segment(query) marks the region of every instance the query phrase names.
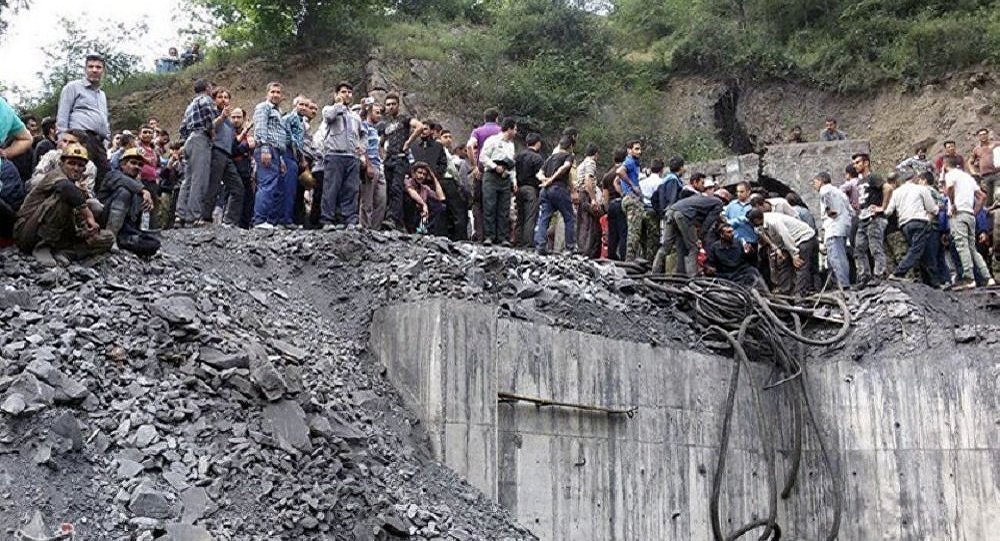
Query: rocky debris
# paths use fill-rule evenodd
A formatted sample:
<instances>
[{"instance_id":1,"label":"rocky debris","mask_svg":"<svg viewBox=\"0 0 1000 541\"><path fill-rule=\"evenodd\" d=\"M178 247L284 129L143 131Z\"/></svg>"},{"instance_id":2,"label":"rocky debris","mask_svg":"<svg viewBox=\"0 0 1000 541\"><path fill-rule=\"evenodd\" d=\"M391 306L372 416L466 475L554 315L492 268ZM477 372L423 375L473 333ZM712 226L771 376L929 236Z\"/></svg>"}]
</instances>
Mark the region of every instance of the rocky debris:
<instances>
[{"instance_id":1,"label":"rocky debris","mask_svg":"<svg viewBox=\"0 0 1000 541\"><path fill-rule=\"evenodd\" d=\"M670 299L651 300L619 266L571 257L540 257L530 253L422 237L357 230L268 232L203 229L165 233L162 253L149 261L115 253L94 269L75 266L45 271L15 251L0 251L0 274L19 295L17 302L0 303L0 457L5 492L19 497L0 500L0 529L17 530L16 518L36 508L54 508L64 516L80 517L76 530L88 539L215 539L219 540L322 539L533 539L531 533L445 468L431 460L420 425L365 352L372 310L397 303L444 297L498 306L501 315L632 340L638 331L651 341L704 349L694 318L670 307ZM924 311L907 294L852 296L860 330L913 326Z\"/></svg>"},{"instance_id":2,"label":"rocky debris","mask_svg":"<svg viewBox=\"0 0 1000 541\"><path fill-rule=\"evenodd\" d=\"M404 241L392 236L350 231L248 237L241 233L205 230L168 234L162 255L147 261L120 252L93 268L74 266L44 270L13 250L0 251L0 276L9 283L0 292L0 471L4 472L0 503L0 528L14 533L23 524L12 522L34 508L52 508L61 516L75 517L78 535L88 539L190 539L199 540L340 539L343 532L367 532L372 540L389 535L375 518L396 516L395 506L416 505L439 517L423 539L448 539L448 531L467 539L533 539L498 507L464 499L470 487L430 458L419 426L365 352L371 309L389 303L430 296L431 276L447 265L446 279L435 287L465 298L472 290L458 272L469 253L446 242ZM488 302L504 276L504 255L476 255L485 290L475 290ZM390 250L371 251L369 244L389 245L424 255L397 259ZM420 540L419 526L406 519L408 537ZM384 266L386 271L356 272L356 265ZM256 254L262 265L239 257L243 251ZM383 288L377 282L394 273L397 278ZM422 286L410 294L404 281ZM512 299L519 286L504 286Z\"/></svg>"}]
</instances>

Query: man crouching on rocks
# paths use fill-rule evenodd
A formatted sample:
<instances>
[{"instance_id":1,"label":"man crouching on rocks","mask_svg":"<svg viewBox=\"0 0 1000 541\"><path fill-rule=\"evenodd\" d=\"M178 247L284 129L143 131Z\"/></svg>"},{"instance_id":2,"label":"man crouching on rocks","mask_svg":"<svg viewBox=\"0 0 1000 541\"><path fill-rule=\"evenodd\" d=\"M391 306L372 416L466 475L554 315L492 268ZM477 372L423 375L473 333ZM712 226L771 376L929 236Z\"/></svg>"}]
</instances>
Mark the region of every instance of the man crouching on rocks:
<instances>
[{"instance_id":1,"label":"man crouching on rocks","mask_svg":"<svg viewBox=\"0 0 1000 541\"><path fill-rule=\"evenodd\" d=\"M138 178L145 158L139 149L128 149L121 156L119 170L110 170L97 194L104 208L100 223L113 235L119 247L133 252L139 255L152 255L160 248L160 241L151 235L143 233L140 228L142 212L153 210L153 199L148 187Z\"/></svg>"},{"instance_id":2,"label":"man crouching on rocks","mask_svg":"<svg viewBox=\"0 0 1000 541\"><path fill-rule=\"evenodd\" d=\"M114 237L111 232L100 229L92 210L87 204L85 195L76 184L82 177L89 159L87 151L82 145L68 145L64 150L59 167L43 177L28 194L18 212L14 230L14 237L19 248L26 252L32 252L42 262L51 265L55 263L52 251L56 250L68 259L83 259L108 252L113 245Z\"/></svg>"}]
</instances>

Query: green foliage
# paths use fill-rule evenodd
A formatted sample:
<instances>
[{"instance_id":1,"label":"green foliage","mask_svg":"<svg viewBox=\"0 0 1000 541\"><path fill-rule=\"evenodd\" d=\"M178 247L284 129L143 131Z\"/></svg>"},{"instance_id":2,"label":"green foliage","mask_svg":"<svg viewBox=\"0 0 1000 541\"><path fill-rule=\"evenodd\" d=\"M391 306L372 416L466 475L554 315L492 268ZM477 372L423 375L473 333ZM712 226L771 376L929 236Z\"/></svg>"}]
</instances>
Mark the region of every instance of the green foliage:
<instances>
[{"instance_id":1,"label":"green foliage","mask_svg":"<svg viewBox=\"0 0 1000 541\"><path fill-rule=\"evenodd\" d=\"M608 162L614 149L622 147L627 140L638 139L644 141L644 155L661 157L682 156L689 162L721 158L730 154L710 129L687 129L682 132L677 132L664 125L662 120L666 115L668 105L654 88L646 86L622 86L610 91L607 97L592 115L585 117L579 125L579 141L596 143Z\"/></svg>"},{"instance_id":2,"label":"green foliage","mask_svg":"<svg viewBox=\"0 0 1000 541\"><path fill-rule=\"evenodd\" d=\"M865 91L891 81L917 82L982 62L997 63L1000 38L1000 2L994 0L781 0L618 0L612 19L617 31L632 47L649 49L658 60L661 77L674 73L713 73L750 80L792 79L843 92Z\"/></svg>"}]
</instances>

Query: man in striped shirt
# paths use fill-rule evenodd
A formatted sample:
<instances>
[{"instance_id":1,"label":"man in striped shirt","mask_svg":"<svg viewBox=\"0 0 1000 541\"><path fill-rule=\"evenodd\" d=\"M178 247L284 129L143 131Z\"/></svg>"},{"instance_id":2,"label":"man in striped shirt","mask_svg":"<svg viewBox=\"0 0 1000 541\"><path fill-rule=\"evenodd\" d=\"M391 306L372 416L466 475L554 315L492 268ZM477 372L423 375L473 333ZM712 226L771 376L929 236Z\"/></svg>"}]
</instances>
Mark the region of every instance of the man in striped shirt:
<instances>
[{"instance_id":1,"label":"man in striped shirt","mask_svg":"<svg viewBox=\"0 0 1000 541\"><path fill-rule=\"evenodd\" d=\"M253 115L253 135L256 142L254 153L257 175L257 189L254 207L253 226L261 228L271 228L284 222L285 199L292 197L294 193L289 193L282 180L286 169L283 156L287 151L288 133L278 106L283 99L283 88L279 82L272 82L267 85L267 98L255 107Z\"/></svg>"},{"instance_id":2,"label":"man in striped shirt","mask_svg":"<svg viewBox=\"0 0 1000 541\"><path fill-rule=\"evenodd\" d=\"M185 158L184 180L178 198L177 213L182 225L189 224L200 225L204 223L202 219L202 210L210 191L209 187L211 170L212 139L214 135L214 121L219 113L211 96L212 84L200 78L194 85L195 97L187 107L180 128L181 138L185 140L183 150Z\"/></svg>"}]
</instances>

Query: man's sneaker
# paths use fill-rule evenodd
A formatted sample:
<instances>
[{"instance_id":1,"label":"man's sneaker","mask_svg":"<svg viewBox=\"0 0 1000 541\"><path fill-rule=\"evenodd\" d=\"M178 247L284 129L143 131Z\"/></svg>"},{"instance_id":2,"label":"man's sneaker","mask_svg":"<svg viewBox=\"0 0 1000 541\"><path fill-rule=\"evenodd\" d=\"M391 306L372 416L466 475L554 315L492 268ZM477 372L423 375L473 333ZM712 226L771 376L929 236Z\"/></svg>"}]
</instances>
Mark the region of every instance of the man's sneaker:
<instances>
[{"instance_id":1,"label":"man's sneaker","mask_svg":"<svg viewBox=\"0 0 1000 541\"><path fill-rule=\"evenodd\" d=\"M486 238L488 239L484 239L483 244L485 246L492 246L493 244L493 243L492 239Z\"/></svg>"},{"instance_id":2,"label":"man's sneaker","mask_svg":"<svg viewBox=\"0 0 1000 541\"><path fill-rule=\"evenodd\" d=\"M267 222L263 222L254 226L254 229L258 229L271 230L275 229L275 226L272 224Z\"/></svg>"},{"instance_id":3,"label":"man's sneaker","mask_svg":"<svg viewBox=\"0 0 1000 541\"><path fill-rule=\"evenodd\" d=\"M900 276L895 274L890 274L887 279L890 281L899 282L910 282L912 281L904 276Z\"/></svg>"},{"instance_id":4,"label":"man's sneaker","mask_svg":"<svg viewBox=\"0 0 1000 541\"><path fill-rule=\"evenodd\" d=\"M971 280L965 280L957 283L952 287L952 291L958 291L962 290L975 289L976 285L975 281Z\"/></svg>"},{"instance_id":5,"label":"man's sneaker","mask_svg":"<svg viewBox=\"0 0 1000 541\"><path fill-rule=\"evenodd\" d=\"M990 278L987 283L986 286L988 287L997 285L995 280L994 278Z\"/></svg>"}]
</instances>

